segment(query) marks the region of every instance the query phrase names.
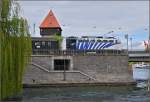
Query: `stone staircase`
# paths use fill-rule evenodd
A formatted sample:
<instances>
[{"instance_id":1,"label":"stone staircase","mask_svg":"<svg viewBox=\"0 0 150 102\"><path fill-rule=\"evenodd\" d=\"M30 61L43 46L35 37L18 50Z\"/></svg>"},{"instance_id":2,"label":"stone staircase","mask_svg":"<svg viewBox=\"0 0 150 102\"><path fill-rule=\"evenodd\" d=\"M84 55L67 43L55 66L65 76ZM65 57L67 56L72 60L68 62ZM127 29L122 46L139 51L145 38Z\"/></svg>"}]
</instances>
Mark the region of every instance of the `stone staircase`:
<instances>
[{"instance_id":1,"label":"stone staircase","mask_svg":"<svg viewBox=\"0 0 150 102\"><path fill-rule=\"evenodd\" d=\"M26 71L28 73L25 73L24 80L24 82L22 83L29 84L43 84L58 83L82 83L97 82L97 79L92 77L87 74L80 71L65 71L66 80L64 82L63 78L64 80L64 71L51 71L46 68L42 66L32 62L28 67Z\"/></svg>"}]
</instances>

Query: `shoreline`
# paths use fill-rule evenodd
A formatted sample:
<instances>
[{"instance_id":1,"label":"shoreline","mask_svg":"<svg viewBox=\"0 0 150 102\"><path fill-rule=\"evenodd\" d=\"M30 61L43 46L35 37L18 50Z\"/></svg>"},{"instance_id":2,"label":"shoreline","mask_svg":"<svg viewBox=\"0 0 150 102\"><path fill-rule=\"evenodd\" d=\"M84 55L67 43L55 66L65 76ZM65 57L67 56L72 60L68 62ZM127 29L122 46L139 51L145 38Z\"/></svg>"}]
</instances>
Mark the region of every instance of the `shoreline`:
<instances>
[{"instance_id":1,"label":"shoreline","mask_svg":"<svg viewBox=\"0 0 150 102\"><path fill-rule=\"evenodd\" d=\"M136 84L136 82L112 82L108 83L107 81L107 83L103 82L99 83L55 83L51 84L53 83L49 84L23 84L23 88L42 88L46 87L44 88L49 87L78 87L85 86L83 87L94 86L115 86L113 87L118 86L135 86Z\"/></svg>"}]
</instances>

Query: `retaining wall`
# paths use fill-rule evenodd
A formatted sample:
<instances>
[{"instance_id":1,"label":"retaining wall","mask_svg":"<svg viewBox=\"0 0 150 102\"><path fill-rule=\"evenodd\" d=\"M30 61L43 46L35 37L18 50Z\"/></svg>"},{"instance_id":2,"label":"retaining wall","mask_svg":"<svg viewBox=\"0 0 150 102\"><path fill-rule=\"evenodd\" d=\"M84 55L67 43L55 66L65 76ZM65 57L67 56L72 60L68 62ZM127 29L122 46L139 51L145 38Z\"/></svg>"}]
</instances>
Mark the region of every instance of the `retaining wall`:
<instances>
[{"instance_id":1,"label":"retaining wall","mask_svg":"<svg viewBox=\"0 0 150 102\"><path fill-rule=\"evenodd\" d=\"M111 83L109 82L116 83L127 83L134 82L130 73L128 69L128 56L124 55L98 55L100 56L92 55L76 55L66 56L62 56L38 55L33 55L32 58L31 62L27 67L25 71L25 73L23 81L24 84L45 84L64 83ZM69 59L70 61L70 66L69 70L64 72L65 71L56 71L55 72L53 63L54 59ZM64 82L64 74L66 79Z\"/></svg>"}]
</instances>

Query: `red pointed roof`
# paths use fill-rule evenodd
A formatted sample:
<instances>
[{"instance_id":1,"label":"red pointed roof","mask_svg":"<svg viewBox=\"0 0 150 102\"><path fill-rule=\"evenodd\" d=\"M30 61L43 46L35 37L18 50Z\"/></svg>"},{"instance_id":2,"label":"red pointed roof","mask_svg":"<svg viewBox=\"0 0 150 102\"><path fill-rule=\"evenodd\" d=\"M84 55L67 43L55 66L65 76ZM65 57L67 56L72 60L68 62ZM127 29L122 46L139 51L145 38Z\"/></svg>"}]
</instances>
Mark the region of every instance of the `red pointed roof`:
<instances>
[{"instance_id":1,"label":"red pointed roof","mask_svg":"<svg viewBox=\"0 0 150 102\"><path fill-rule=\"evenodd\" d=\"M43 21L40 26L40 28L61 28L57 20L52 11L51 9L48 14Z\"/></svg>"}]
</instances>

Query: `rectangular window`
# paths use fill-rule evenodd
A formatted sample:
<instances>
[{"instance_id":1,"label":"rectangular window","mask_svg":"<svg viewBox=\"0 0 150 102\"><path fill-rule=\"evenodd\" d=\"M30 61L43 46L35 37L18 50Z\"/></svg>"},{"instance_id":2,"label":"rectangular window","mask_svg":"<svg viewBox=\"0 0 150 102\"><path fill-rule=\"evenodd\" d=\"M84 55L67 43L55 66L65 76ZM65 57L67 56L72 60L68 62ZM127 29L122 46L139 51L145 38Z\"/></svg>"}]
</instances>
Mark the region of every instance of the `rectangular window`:
<instances>
[{"instance_id":1,"label":"rectangular window","mask_svg":"<svg viewBox=\"0 0 150 102\"><path fill-rule=\"evenodd\" d=\"M42 46L45 46L45 41L42 41Z\"/></svg>"}]
</instances>

